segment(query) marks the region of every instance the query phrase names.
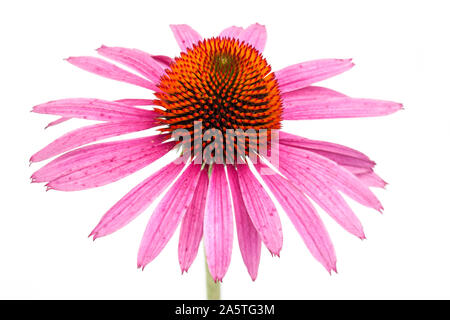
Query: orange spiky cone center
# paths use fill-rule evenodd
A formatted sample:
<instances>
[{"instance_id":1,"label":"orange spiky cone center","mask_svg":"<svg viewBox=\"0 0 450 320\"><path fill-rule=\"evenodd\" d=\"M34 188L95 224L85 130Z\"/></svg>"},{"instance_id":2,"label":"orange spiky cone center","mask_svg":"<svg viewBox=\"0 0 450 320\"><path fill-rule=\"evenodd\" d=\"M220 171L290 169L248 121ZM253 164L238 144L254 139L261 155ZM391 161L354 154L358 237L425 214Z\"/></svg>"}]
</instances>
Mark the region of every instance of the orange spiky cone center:
<instances>
[{"instance_id":1,"label":"orange spiky cone center","mask_svg":"<svg viewBox=\"0 0 450 320\"><path fill-rule=\"evenodd\" d=\"M250 144L258 145L264 138L270 140L271 130L281 128L282 101L275 76L270 66L257 50L251 46L236 39L224 38L212 38L199 42L175 59L161 79L159 85L160 92L156 93L158 105L163 108L156 110L161 114L160 123L165 126L161 131L171 134L180 128L191 142L190 151L193 157L199 152L198 148L203 148L209 143L204 141L199 145L194 143L194 122L201 121L202 128L201 132L196 132L196 136L202 136L209 130L222 133L223 139L227 139L227 128L240 132L250 132L245 137L246 142L244 147L235 141L233 145L235 154L243 154L248 156ZM231 152L223 140L214 143L222 142L224 155Z\"/></svg>"}]
</instances>

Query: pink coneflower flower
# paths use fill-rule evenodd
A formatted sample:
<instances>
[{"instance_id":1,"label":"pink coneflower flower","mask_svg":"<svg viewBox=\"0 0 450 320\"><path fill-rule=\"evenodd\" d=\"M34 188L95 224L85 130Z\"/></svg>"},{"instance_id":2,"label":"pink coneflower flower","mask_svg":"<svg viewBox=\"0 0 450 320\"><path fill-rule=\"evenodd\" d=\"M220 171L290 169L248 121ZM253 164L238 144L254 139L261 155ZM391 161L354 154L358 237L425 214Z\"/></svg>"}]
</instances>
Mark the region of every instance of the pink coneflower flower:
<instances>
[{"instance_id":1,"label":"pink coneflower flower","mask_svg":"<svg viewBox=\"0 0 450 320\"><path fill-rule=\"evenodd\" d=\"M33 155L30 161L37 162L56 157L32 175L32 182L46 182L49 189L72 191L103 186L125 177L150 164L178 146L190 160L186 163L174 161L152 175L131 190L104 215L91 234L94 239L111 234L126 225L139 215L160 195L167 190L151 216L141 242L138 257L138 266L142 268L156 258L181 224L178 254L182 271L187 271L196 257L200 243L203 238L210 273L214 280L222 280L230 263L235 221L242 258L252 279L257 278L262 242L273 255L279 255L283 240L280 219L269 193L273 194L292 222L312 254L329 272L336 271L336 256L328 234L309 198L315 202L346 230L360 238L365 238L361 223L341 196L341 192L365 206L381 211L383 207L368 187L384 187L386 183L373 172L374 162L360 152L338 144L311 140L280 131L278 141L271 138L284 120L298 120L378 116L390 114L402 108L395 102L355 98L312 84L349 70L354 64L348 59L327 59L304 62L273 72L262 55L266 40L266 28L255 23L245 29L238 27L227 28L214 38L204 39L188 25L170 26L182 51L177 58L149 54L135 49L103 46L97 50L100 55L136 71L127 71L106 60L94 57L72 57L66 60L78 67L104 77L147 88L154 93L155 99L126 99L115 101L87 98L65 99L34 106L34 112L61 116L51 126L73 118L101 121L67 133ZM275 167L266 161L250 163L251 155L265 156L248 145L261 141L272 142L276 146L279 164ZM257 130L245 137L245 147L235 142L225 148L222 138L204 139L208 130L224 133L228 130ZM109 142L90 144L99 140L157 127L161 133L152 136ZM211 144L216 147L211 154L223 153L232 163L202 160L203 150ZM187 145L171 138L178 130L183 132ZM199 130L193 122L202 122ZM196 143L195 136L200 137L200 144Z\"/></svg>"}]
</instances>

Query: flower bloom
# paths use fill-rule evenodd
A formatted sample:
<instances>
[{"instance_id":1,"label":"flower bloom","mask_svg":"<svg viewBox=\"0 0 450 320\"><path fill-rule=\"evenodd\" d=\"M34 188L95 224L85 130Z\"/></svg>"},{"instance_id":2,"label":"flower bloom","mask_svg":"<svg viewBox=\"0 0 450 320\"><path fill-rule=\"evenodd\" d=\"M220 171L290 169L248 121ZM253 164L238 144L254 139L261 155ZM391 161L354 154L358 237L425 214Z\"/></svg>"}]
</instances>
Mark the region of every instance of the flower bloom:
<instances>
[{"instance_id":1,"label":"flower bloom","mask_svg":"<svg viewBox=\"0 0 450 320\"><path fill-rule=\"evenodd\" d=\"M143 268L159 254L181 224L178 252L181 269L187 271L197 254L200 243L203 237L209 269L214 280L222 280L230 263L235 221L242 258L252 279L257 278L262 242L273 255L279 255L283 240L280 219L268 190L285 211L311 253L329 272L336 271L336 256L329 236L310 199L315 202L346 230L360 238L365 238L360 222L342 197L341 192L365 206L381 211L383 207L368 187L384 187L386 183L373 172L374 162L361 152L333 143L311 140L280 131L276 142L271 138L285 120L298 120L378 116L390 114L402 108L395 102L355 98L312 84L349 70L353 65L352 60L324 59L299 63L274 72L262 56L266 40L265 26L254 24L245 29L238 27L227 28L214 38L204 39L188 25L171 25L172 30L182 51L178 58L149 54L136 49L103 46L96 51L101 55L136 72L127 71L106 60L94 57L72 57L66 60L77 67L104 77L140 86L153 91L156 99L126 99L114 101L84 98L58 100L35 106L33 112L60 116L51 126L73 118L101 121L67 133L33 155L30 161L37 162L57 157L32 174L32 182L45 182L48 188L64 191L74 191L103 186L125 177L150 164L178 146L190 162L173 161L136 186L106 212L91 234L94 239L108 235L123 227L139 215L160 195L167 190L151 216L142 239L138 255L138 267ZM253 149L248 146L264 139L275 144L279 161L277 166L268 165L267 161L250 162L249 158L255 154L264 159L260 149ZM160 134L132 139L90 144L99 140L159 127ZM222 140L230 138L229 130L265 130L266 135L256 131L245 136L245 145L233 142L225 147ZM215 146L212 155L223 153L232 163L202 160L203 149L209 145ZM203 139L209 129L227 133L209 144ZM183 131L185 146L171 137L178 131ZM203 123L200 129L195 127L195 121ZM195 135L200 136L200 145L195 140Z\"/></svg>"}]
</instances>

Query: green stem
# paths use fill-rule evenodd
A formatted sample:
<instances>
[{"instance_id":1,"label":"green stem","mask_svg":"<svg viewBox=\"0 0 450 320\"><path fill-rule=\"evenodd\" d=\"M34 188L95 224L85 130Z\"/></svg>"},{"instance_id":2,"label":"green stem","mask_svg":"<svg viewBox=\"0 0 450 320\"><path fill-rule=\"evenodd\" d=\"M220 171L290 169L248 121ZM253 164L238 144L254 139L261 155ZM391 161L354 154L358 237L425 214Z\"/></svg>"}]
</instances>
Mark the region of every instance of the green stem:
<instances>
[{"instance_id":1,"label":"green stem","mask_svg":"<svg viewBox=\"0 0 450 320\"><path fill-rule=\"evenodd\" d=\"M220 300L220 283L219 281L215 282L212 277L209 271L209 269L206 260L206 254L205 257L205 264L206 282L207 300Z\"/></svg>"}]
</instances>

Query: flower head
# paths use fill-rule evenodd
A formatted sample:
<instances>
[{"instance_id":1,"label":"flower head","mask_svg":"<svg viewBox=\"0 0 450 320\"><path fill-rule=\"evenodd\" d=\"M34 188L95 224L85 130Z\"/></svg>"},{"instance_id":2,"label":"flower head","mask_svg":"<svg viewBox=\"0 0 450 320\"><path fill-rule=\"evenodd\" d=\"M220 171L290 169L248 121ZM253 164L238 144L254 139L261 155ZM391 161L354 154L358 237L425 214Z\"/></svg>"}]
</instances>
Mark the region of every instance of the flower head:
<instances>
[{"instance_id":1,"label":"flower head","mask_svg":"<svg viewBox=\"0 0 450 320\"><path fill-rule=\"evenodd\" d=\"M281 125L282 104L281 97L274 74L260 52L248 43L227 37L220 37L201 41L194 45L186 53L182 52L180 58L176 58L158 84L160 91L155 94L159 99L154 103L164 108L158 111L161 115L161 123L168 126L161 131L171 133L176 130L185 129L192 142L194 142L194 121L202 121L202 130L217 130L223 133L226 140L228 130L267 129L270 135L271 129L280 129ZM245 145L245 155L249 154L249 145L258 143L259 135L249 136L249 143ZM192 156L198 156L204 146L197 144L195 150L191 142ZM237 142L229 145L231 150L240 153L239 146ZM222 143L223 154L227 155L226 144Z\"/></svg>"},{"instance_id":2,"label":"flower head","mask_svg":"<svg viewBox=\"0 0 450 320\"><path fill-rule=\"evenodd\" d=\"M47 188L65 191L81 190L105 185L125 177L150 164L178 146L187 160L186 164L176 159L133 188L108 211L91 233L94 239L113 233L137 217L160 195L167 190L151 216L141 242L137 266L143 268L159 254L181 224L178 255L182 271L187 271L196 257L200 242L204 241L209 270L215 280L222 280L230 263L235 222L242 257L252 279L257 277L262 243L273 255L279 255L283 240L279 215L269 193L273 195L287 214L312 254L329 271L336 270L336 257L328 234L309 198L319 205L346 230L360 238L364 238L362 226L339 192L344 193L365 206L381 211L383 207L368 187L383 187L386 183L373 172L374 162L360 152L341 145L308 139L279 131L284 120L294 120L378 116L393 113L401 108L400 104L387 101L351 98L335 91L310 85L350 69L353 65L352 60L326 59L299 63L274 72L262 55L266 40L265 26L254 24L247 28L230 27L214 38L204 39L188 25L170 26L182 51L177 58L149 54L135 49L103 46L97 50L100 55L131 68L135 73L127 71L103 59L92 57L72 57L67 60L75 66L108 78L140 86L154 91L155 99L124 99L115 101L81 98L52 101L33 107L34 112L61 116L49 126L75 118L101 121L67 133L33 155L30 161L35 162L57 157L32 174L32 182L46 182ZM90 144L100 140L155 127L159 129L159 134L138 138ZM265 188L257 177L264 181Z\"/></svg>"}]
</instances>

